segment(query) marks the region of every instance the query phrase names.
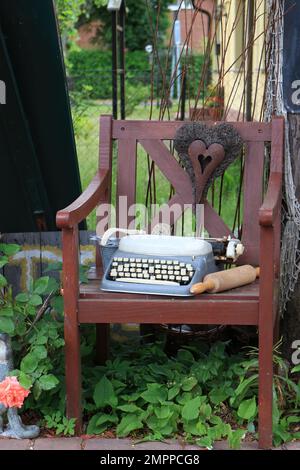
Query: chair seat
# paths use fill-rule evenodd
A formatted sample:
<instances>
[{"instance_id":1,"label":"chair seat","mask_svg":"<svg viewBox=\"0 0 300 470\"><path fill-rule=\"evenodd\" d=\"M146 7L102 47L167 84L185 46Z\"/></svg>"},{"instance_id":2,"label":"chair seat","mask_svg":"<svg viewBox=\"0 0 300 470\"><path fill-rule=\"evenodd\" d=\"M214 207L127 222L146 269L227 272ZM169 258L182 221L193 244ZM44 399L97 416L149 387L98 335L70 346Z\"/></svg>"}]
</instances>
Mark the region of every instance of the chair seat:
<instances>
[{"instance_id":1,"label":"chair seat","mask_svg":"<svg viewBox=\"0 0 300 470\"><path fill-rule=\"evenodd\" d=\"M259 284L258 280L251 284L218 294L204 294L192 297L173 297L126 293L104 292L100 290L101 273L91 272L89 276L89 282L80 286L79 310L78 315L79 323L164 323L177 324L183 322L187 324L219 324L242 325L258 325ZM217 309L220 302L220 310Z\"/></svg>"}]
</instances>

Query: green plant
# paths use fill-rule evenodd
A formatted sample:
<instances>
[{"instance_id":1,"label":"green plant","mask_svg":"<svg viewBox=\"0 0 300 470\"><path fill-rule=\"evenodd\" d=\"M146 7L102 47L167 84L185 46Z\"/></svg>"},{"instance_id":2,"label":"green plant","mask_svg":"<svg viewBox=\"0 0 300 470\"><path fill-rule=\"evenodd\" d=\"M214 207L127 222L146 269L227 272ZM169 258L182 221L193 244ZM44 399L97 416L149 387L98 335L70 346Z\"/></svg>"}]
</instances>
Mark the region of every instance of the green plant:
<instances>
[{"instance_id":1,"label":"green plant","mask_svg":"<svg viewBox=\"0 0 300 470\"><path fill-rule=\"evenodd\" d=\"M140 440L163 440L169 437L179 436L187 442L193 442L202 447L211 448L216 440L226 438L232 448L238 448L246 434L256 437L258 404L257 392L258 384L258 348L251 348L249 353L229 354L229 342L218 342L211 345L199 342L181 348L174 357L169 357L166 353L162 342L140 346L133 340L124 344L114 344L114 357L103 366L95 366L93 361L95 328L87 326L82 329L81 353L85 365L83 369L83 395L84 415L88 434L100 434L110 429L119 437L130 436ZM5 277L0 273L0 330L9 334L12 339L16 370L12 372L26 388L32 386L32 392L26 400L24 409L35 413L42 418L48 428L54 429L57 434L74 435L74 420L68 420L65 416L64 366L62 333L63 325L63 302L59 294L59 283L53 278L45 276L33 282L28 292L22 292L14 297ZM274 350L274 365L277 372L274 376L274 409L273 420L274 442L276 446L300 437L300 365L291 369L280 356L278 345ZM0 244L0 268L4 267L19 249L17 245ZM54 263L47 269L61 271L61 263ZM86 267L81 267L81 281L86 281Z\"/></svg>"},{"instance_id":2,"label":"green plant","mask_svg":"<svg viewBox=\"0 0 300 470\"><path fill-rule=\"evenodd\" d=\"M169 24L168 8L169 4L169 0L146 0L138 2L135 0L126 0L126 46L130 51L143 50L147 44L153 44L153 36L155 36L157 43L161 45L163 43ZM100 30L100 36L104 44L109 48L111 47L111 15L107 8L102 6L103 2L95 0L95 4L99 3L101 8L94 10L92 17L96 19L99 18L103 26ZM158 35L155 34L156 26L158 21Z\"/></svg>"},{"instance_id":3,"label":"green plant","mask_svg":"<svg viewBox=\"0 0 300 470\"><path fill-rule=\"evenodd\" d=\"M75 433L75 419L67 419L60 411L56 411L58 412L55 412L50 415L45 415L45 418L44 416L46 426L50 429L54 429L56 431L56 435L60 435L62 434L66 436L73 436Z\"/></svg>"},{"instance_id":4,"label":"green plant","mask_svg":"<svg viewBox=\"0 0 300 470\"><path fill-rule=\"evenodd\" d=\"M227 343L218 342L210 348L204 344L179 350L176 357L170 358L164 352L161 344L145 345L136 352L136 345L119 351L117 359L107 362L106 366L90 371L91 377L84 390L93 389L93 394L85 393L85 409L88 414L92 414L86 431L91 434L102 434L105 430L113 428L119 437L130 435L146 440L159 440L180 435L188 442L196 442L199 446L211 448L216 440L227 438L231 447L238 448L245 434L256 434L258 365L257 357L241 355L229 355L226 351ZM299 417L300 410L295 407L295 392L299 393L299 386L289 379L282 377L275 384L275 390L284 387L283 394L290 393L289 407L283 407L276 401L281 420L280 425L287 428L286 434L279 434L276 426L274 441L278 446L281 442L300 436L290 427ZM280 360L275 354L275 362Z\"/></svg>"},{"instance_id":5,"label":"green plant","mask_svg":"<svg viewBox=\"0 0 300 470\"><path fill-rule=\"evenodd\" d=\"M68 72L72 79L74 86L74 92L80 93L86 86L90 87L89 99L111 99L112 94L111 73L111 62L112 60L111 51L89 50L80 49L71 51L68 55ZM149 81L150 73L147 55L145 51L126 52L126 85L146 85ZM148 99L150 93L146 95Z\"/></svg>"},{"instance_id":6,"label":"green plant","mask_svg":"<svg viewBox=\"0 0 300 470\"><path fill-rule=\"evenodd\" d=\"M30 289L15 296L5 277L1 273L0 278L0 331L8 334L11 338L14 357L14 369L10 374L17 376L22 386L26 388L31 388L32 392L25 403L24 410L34 410L39 414L43 414L51 406L59 407L63 412L65 406L63 396L64 392L63 369L63 302L59 292L60 285L54 277L44 276L31 282ZM4 267L9 261L11 256L15 255L21 248L17 245L0 243L0 266Z\"/></svg>"}]
</instances>

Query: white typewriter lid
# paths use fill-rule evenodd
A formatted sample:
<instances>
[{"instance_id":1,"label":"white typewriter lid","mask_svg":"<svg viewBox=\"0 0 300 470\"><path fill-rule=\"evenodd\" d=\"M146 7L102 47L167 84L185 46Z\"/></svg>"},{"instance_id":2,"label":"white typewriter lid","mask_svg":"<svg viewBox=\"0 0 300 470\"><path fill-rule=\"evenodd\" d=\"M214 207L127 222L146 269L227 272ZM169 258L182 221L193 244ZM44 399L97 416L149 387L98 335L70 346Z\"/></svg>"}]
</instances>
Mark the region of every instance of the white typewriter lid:
<instances>
[{"instance_id":1,"label":"white typewriter lid","mask_svg":"<svg viewBox=\"0 0 300 470\"><path fill-rule=\"evenodd\" d=\"M158 256L195 256L206 255L212 252L211 244L205 241L191 237L168 236L160 235L136 235L130 236L131 235L121 238L119 245L119 250L130 253L139 254Z\"/></svg>"}]
</instances>

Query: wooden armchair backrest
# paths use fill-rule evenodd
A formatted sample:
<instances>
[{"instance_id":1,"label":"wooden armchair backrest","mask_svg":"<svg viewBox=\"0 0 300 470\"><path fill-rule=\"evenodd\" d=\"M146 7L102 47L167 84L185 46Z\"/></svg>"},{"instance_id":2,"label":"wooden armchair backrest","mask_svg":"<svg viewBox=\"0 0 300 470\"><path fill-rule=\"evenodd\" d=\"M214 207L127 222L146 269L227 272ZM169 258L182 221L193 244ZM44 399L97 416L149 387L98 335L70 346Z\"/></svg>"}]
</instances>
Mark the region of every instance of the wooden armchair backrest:
<instances>
[{"instance_id":1,"label":"wooden armchair backrest","mask_svg":"<svg viewBox=\"0 0 300 470\"><path fill-rule=\"evenodd\" d=\"M112 120L111 116L102 116L100 122L100 149L99 164L100 168L112 168L112 141L118 141L116 166L117 188L117 201L119 196L127 196L129 206L136 202L137 144L141 145L163 174L174 187L174 194L169 203L193 204L191 182L186 172L181 167L164 142L173 139L176 131L184 123L176 121L130 121ZM263 191L265 144L271 142L280 128L271 123L263 123L249 122L245 123L234 122L230 123L236 128L245 144L245 158L243 180L243 221L242 240L246 247L246 251L242 258L242 262L259 265L259 243L260 239L259 220L259 209L262 204L263 196ZM208 201L204 201L204 217L205 227L211 237L220 237L231 233L229 228L210 205Z\"/></svg>"}]
</instances>

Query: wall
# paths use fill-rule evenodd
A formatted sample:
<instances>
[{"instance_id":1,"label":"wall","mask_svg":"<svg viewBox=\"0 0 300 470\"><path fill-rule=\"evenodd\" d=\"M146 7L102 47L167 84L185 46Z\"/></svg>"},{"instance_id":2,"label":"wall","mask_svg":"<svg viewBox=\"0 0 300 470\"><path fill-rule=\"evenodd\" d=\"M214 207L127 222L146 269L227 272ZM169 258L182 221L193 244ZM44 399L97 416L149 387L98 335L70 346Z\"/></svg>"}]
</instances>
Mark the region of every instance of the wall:
<instances>
[{"instance_id":1,"label":"wall","mask_svg":"<svg viewBox=\"0 0 300 470\"><path fill-rule=\"evenodd\" d=\"M252 1L255 5L256 15L255 31L253 49L253 68L252 81L253 93L254 119L259 121L263 100L265 79L264 60L262 53L264 46L264 33L266 20L264 0L226 0L224 6L222 20L222 29L219 25L217 32L217 39L221 46L221 54L219 57L219 64L224 58L223 80L225 96L225 107L228 111L227 120L243 120L245 108L245 83L248 78L247 74L245 58L240 57L245 48L247 32L246 29L246 24L248 1ZM213 59L213 80L217 82L219 77L218 65L216 55ZM219 9L222 1L218 0Z\"/></svg>"}]
</instances>

